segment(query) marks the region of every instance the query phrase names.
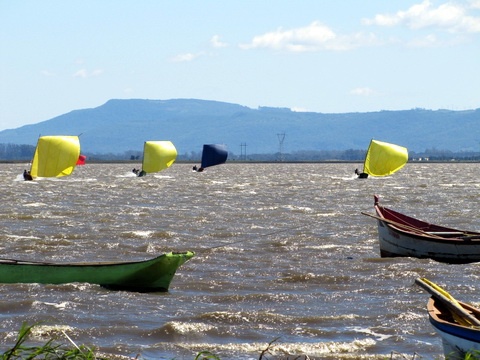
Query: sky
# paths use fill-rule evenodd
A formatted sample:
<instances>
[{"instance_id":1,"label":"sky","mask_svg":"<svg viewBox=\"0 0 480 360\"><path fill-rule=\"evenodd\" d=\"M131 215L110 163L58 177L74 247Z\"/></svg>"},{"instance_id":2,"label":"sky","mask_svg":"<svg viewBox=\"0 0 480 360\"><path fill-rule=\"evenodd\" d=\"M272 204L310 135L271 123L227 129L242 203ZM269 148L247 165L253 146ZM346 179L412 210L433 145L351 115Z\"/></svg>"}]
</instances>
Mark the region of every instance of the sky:
<instances>
[{"instance_id":1,"label":"sky","mask_svg":"<svg viewBox=\"0 0 480 360\"><path fill-rule=\"evenodd\" d=\"M288 108L293 110L326 113L364 112L388 110L407 110L412 108L463 110L480 108L480 0L338 0L21 0L0 0L0 130L11 129L47 120L74 110L99 107L110 99L163 99L191 98L234 103L256 109L261 106Z\"/></svg>"}]
</instances>

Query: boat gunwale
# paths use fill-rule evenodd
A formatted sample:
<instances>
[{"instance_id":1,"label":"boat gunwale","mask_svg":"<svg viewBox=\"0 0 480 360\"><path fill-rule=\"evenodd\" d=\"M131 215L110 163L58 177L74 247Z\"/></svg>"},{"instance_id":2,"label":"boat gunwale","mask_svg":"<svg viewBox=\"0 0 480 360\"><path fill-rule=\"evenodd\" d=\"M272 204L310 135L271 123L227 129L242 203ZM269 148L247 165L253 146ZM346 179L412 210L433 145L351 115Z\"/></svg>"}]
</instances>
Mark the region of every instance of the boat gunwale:
<instances>
[{"instance_id":1,"label":"boat gunwale","mask_svg":"<svg viewBox=\"0 0 480 360\"><path fill-rule=\"evenodd\" d=\"M459 324L442 318L443 312L437 305L437 301L432 295L427 302L427 310L430 322L434 328L453 336L462 338L463 339L479 343L480 329L479 327L471 327ZM460 301L458 303L466 310L472 312L474 316L479 317L480 313L479 309ZM445 311L449 311L446 308Z\"/></svg>"},{"instance_id":2,"label":"boat gunwale","mask_svg":"<svg viewBox=\"0 0 480 360\"><path fill-rule=\"evenodd\" d=\"M480 232L470 231L465 231L457 229L429 223L425 221L416 219L378 204L378 200L375 203L375 210L379 218L378 221L382 223L382 225L392 230L390 231L401 233L407 236L431 242L444 243L466 243L464 244L480 243ZM441 232L450 233L455 233L454 236L441 235ZM437 230L431 234L427 233L431 227ZM414 223L423 224L425 228L420 228L418 225L414 225ZM406 228L407 227L418 229L418 232ZM399 224L388 223L389 221L393 221ZM388 216L393 214L396 218ZM407 225L410 221L413 224ZM455 236L455 235L464 234L461 236ZM386 221L382 221L383 218Z\"/></svg>"},{"instance_id":3,"label":"boat gunwale","mask_svg":"<svg viewBox=\"0 0 480 360\"><path fill-rule=\"evenodd\" d=\"M119 266L140 264L144 264L150 262L155 262L159 259L163 257L170 257L174 255L187 256L187 260L194 256L194 252L190 251L186 251L184 252L174 252L164 253L152 258L135 261L136 260L116 262L115 261L97 262L67 262L63 263L35 261L31 260L26 260L8 259L0 258L0 265L11 265L34 266L46 266L69 267L89 267L112 266Z\"/></svg>"}]
</instances>

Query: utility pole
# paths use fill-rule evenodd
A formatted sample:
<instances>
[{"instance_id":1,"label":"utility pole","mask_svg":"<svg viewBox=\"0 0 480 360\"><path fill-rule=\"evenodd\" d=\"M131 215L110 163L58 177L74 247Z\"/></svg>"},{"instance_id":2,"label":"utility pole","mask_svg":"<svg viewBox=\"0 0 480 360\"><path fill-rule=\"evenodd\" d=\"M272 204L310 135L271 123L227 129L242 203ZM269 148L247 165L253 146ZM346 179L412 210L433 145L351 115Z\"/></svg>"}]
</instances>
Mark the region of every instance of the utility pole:
<instances>
[{"instance_id":1,"label":"utility pole","mask_svg":"<svg viewBox=\"0 0 480 360\"><path fill-rule=\"evenodd\" d=\"M285 133L280 133L276 135L278 136L277 137L279 142L279 161L283 161L283 145L285 137Z\"/></svg>"},{"instance_id":2,"label":"utility pole","mask_svg":"<svg viewBox=\"0 0 480 360\"><path fill-rule=\"evenodd\" d=\"M240 145L241 149L241 153L240 160L244 160L245 162L246 158L246 150L247 144L245 143L241 143Z\"/></svg>"}]
</instances>

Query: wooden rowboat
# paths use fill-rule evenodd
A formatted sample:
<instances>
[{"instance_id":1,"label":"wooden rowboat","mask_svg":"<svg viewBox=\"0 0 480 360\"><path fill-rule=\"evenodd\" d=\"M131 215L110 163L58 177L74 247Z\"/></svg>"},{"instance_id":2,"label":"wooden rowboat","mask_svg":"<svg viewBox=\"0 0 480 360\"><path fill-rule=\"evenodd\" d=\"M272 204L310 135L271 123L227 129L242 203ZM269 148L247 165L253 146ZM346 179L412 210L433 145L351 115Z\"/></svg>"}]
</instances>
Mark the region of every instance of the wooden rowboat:
<instances>
[{"instance_id":1,"label":"wooden rowboat","mask_svg":"<svg viewBox=\"0 0 480 360\"><path fill-rule=\"evenodd\" d=\"M480 262L480 232L466 231L433 224L420 220L414 218L384 207L380 205L378 196L374 196L375 200L374 207L376 212L376 216L363 213L362 214L372 217L378 220L378 231L380 251L381 257L405 257L428 258L442 262L456 264Z\"/></svg>"},{"instance_id":2,"label":"wooden rowboat","mask_svg":"<svg viewBox=\"0 0 480 360\"><path fill-rule=\"evenodd\" d=\"M480 327L467 326L458 324L454 319L451 312L437 299L432 297L428 300L427 307L430 322L434 330L441 336L445 356L448 358L465 358L466 353L480 350ZM476 316L480 318L480 311L477 309L463 302L459 302L462 307Z\"/></svg>"},{"instance_id":3,"label":"wooden rowboat","mask_svg":"<svg viewBox=\"0 0 480 360\"><path fill-rule=\"evenodd\" d=\"M466 303L458 301L441 287L425 278L418 278L414 282L429 292L433 296L428 300L427 309L430 323L434 329L441 337L443 346L444 354L446 359L466 359L466 354L480 351L480 309Z\"/></svg>"},{"instance_id":4,"label":"wooden rowboat","mask_svg":"<svg viewBox=\"0 0 480 360\"><path fill-rule=\"evenodd\" d=\"M30 283L53 284L76 283L74 282L97 284L113 290L122 290L144 292L168 291L171 282L178 268L193 256L194 252L170 252L151 259L141 261L121 262L77 263L55 263L26 261L7 259L0 259L0 283Z\"/></svg>"}]
</instances>

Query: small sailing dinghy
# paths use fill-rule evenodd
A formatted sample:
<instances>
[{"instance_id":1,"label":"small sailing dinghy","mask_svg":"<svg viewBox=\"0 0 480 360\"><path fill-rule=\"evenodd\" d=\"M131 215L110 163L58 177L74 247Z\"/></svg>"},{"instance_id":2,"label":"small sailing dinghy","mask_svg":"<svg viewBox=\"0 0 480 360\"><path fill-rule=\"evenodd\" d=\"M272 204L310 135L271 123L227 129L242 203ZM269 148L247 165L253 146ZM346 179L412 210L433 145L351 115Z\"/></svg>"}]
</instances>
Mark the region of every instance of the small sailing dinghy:
<instances>
[{"instance_id":1,"label":"small sailing dinghy","mask_svg":"<svg viewBox=\"0 0 480 360\"><path fill-rule=\"evenodd\" d=\"M173 164L176 159L177 155L177 151L174 145L171 141L145 141L144 145L144 149L142 165L142 169L137 172L135 168L134 171L139 177L144 176L149 173L156 173L168 168Z\"/></svg>"},{"instance_id":2,"label":"small sailing dinghy","mask_svg":"<svg viewBox=\"0 0 480 360\"><path fill-rule=\"evenodd\" d=\"M204 144L203 147L201 164L200 169L194 166L193 170L198 172L202 172L205 168L222 164L226 162L228 155L228 153L226 145L220 144Z\"/></svg>"},{"instance_id":3,"label":"small sailing dinghy","mask_svg":"<svg viewBox=\"0 0 480 360\"><path fill-rule=\"evenodd\" d=\"M31 167L30 173L24 173L25 180L32 180L38 177L44 177L48 178L53 177L61 177L70 175L73 171L76 165L80 155L80 144L78 136L41 136L38 140ZM25 175L31 175L29 177Z\"/></svg>"},{"instance_id":4,"label":"small sailing dinghy","mask_svg":"<svg viewBox=\"0 0 480 360\"><path fill-rule=\"evenodd\" d=\"M359 178L367 178L369 175L377 177L389 176L404 167L408 160L408 152L407 148L397 145L372 139L371 141L365 157L363 172L360 173L357 168L355 171Z\"/></svg>"},{"instance_id":5,"label":"small sailing dinghy","mask_svg":"<svg viewBox=\"0 0 480 360\"><path fill-rule=\"evenodd\" d=\"M185 252L170 252L148 260L123 262L65 263L37 262L8 259L0 259L0 283L31 283L50 284L83 283L97 284L112 290L121 290L141 292L147 292L168 291L171 282L178 268L195 255L192 251Z\"/></svg>"}]
</instances>

